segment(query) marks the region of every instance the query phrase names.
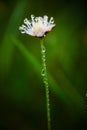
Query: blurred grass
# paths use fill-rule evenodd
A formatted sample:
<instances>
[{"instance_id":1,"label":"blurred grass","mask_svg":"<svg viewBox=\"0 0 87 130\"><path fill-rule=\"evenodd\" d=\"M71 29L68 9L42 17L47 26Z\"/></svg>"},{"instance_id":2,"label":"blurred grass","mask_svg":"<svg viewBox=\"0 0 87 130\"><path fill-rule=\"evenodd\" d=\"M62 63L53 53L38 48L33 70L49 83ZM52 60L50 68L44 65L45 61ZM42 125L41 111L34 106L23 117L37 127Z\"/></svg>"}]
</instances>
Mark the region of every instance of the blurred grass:
<instances>
[{"instance_id":1,"label":"blurred grass","mask_svg":"<svg viewBox=\"0 0 87 130\"><path fill-rule=\"evenodd\" d=\"M8 26L3 37L1 49L0 47L0 65L3 71L3 74L8 72L11 64L14 50L14 47L11 43L9 36L11 34L13 34L18 37L19 31L18 32L18 27L21 21L22 17L24 13L24 10L27 4L27 0L19 0L13 12L9 21Z\"/></svg>"},{"instance_id":2,"label":"blurred grass","mask_svg":"<svg viewBox=\"0 0 87 130\"><path fill-rule=\"evenodd\" d=\"M74 87L70 85L68 87L64 86L66 87L62 89L63 88L60 88L56 82L50 74L48 74L50 84L51 88L60 99L62 99L62 101L70 107L74 106L73 107L74 110L79 112L80 110L80 113L83 109L84 105L84 101L83 99L75 89ZM33 56L23 45L18 39L13 36L11 38L13 43L17 46L19 50L25 58L27 61L29 65L31 63L33 67L32 69L34 69L39 77L40 79L41 75L41 70L39 69L41 69L40 65L41 67L40 63L35 59L37 58ZM63 79L66 80L67 82L67 79Z\"/></svg>"},{"instance_id":3,"label":"blurred grass","mask_svg":"<svg viewBox=\"0 0 87 130\"><path fill-rule=\"evenodd\" d=\"M86 104L85 94L87 90L87 47L87 39L86 37L87 33L87 29L84 28L87 26L87 19L84 12L85 6L81 4L81 0L79 3L75 3L75 1L69 3L65 0L61 1L61 0L53 2L48 0L49 1L32 0L34 1L28 0L14 0L15 5L13 10L12 10L8 25L5 30L3 38L1 38L0 53L0 98L1 107L0 110L2 111L0 128L2 129L22 129L20 130L27 129L46 129L45 119L43 119L41 125L40 119L44 117L41 117L47 114L43 112L45 108L44 101L45 99L44 94L44 90L42 81L41 76L41 64L39 60L40 54L38 50L37 43L39 40L33 40L28 36L20 34L18 29L20 24L23 19L24 15L27 16L26 12L34 14L38 14L37 16L41 14L46 14L50 16L52 14L55 18L56 26L54 30L46 39L46 46L48 54L47 55L48 69L49 85L51 93L50 95L51 101L52 114L53 120L52 118L53 125L55 130L61 129L62 130L71 130L75 129L75 130L79 129L79 127L83 128L85 120L87 116L87 111L85 106ZM49 6L50 1L52 6ZM60 3L57 5L56 3ZM23 119L21 122L21 118ZM19 121L19 125L17 124Z\"/></svg>"}]
</instances>

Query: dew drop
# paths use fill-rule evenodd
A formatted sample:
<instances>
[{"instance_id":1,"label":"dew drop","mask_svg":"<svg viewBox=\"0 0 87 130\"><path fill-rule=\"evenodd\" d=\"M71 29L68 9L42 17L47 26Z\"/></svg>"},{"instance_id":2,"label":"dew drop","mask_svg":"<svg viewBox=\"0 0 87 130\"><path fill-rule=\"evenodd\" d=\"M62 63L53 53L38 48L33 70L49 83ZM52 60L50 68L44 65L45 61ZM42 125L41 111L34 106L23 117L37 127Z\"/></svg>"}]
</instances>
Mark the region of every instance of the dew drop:
<instances>
[{"instance_id":1,"label":"dew drop","mask_svg":"<svg viewBox=\"0 0 87 130\"><path fill-rule=\"evenodd\" d=\"M43 48L41 52L44 53L47 51Z\"/></svg>"},{"instance_id":2,"label":"dew drop","mask_svg":"<svg viewBox=\"0 0 87 130\"><path fill-rule=\"evenodd\" d=\"M46 59L43 57L42 58L42 59L45 63Z\"/></svg>"},{"instance_id":3,"label":"dew drop","mask_svg":"<svg viewBox=\"0 0 87 130\"><path fill-rule=\"evenodd\" d=\"M42 69L41 74L44 78L45 75L45 71L46 70Z\"/></svg>"}]
</instances>

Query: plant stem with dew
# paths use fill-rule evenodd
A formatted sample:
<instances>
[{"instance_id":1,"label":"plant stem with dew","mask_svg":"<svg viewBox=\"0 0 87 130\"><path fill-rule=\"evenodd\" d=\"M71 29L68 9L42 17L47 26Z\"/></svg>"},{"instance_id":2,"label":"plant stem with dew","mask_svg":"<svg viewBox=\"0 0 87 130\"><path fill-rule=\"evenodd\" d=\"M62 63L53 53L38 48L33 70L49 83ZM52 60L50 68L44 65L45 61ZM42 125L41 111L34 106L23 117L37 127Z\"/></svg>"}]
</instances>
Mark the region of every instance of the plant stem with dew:
<instances>
[{"instance_id":1,"label":"plant stem with dew","mask_svg":"<svg viewBox=\"0 0 87 130\"><path fill-rule=\"evenodd\" d=\"M44 86L45 84L46 98L47 112L47 118L48 126L48 130L51 130L51 123L50 110L50 103L49 92L49 88L47 75L46 64L46 49L44 45L43 38L41 41L41 49L42 63L42 73L41 74L43 78Z\"/></svg>"}]
</instances>

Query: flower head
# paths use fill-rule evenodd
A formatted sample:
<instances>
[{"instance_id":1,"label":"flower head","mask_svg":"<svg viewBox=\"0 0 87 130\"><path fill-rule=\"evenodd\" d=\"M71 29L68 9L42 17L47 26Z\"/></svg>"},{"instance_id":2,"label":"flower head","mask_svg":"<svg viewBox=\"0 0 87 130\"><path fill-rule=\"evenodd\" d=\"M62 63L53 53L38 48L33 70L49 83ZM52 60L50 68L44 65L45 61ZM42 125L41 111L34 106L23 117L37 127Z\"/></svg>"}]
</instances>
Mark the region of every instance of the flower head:
<instances>
[{"instance_id":1,"label":"flower head","mask_svg":"<svg viewBox=\"0 0 87 130\"><path fill-rule=\"evenodd\" d=\"M52 16L48 22L48 16L40 17L36 17L32 15L31 16L31 20L28 20L26 17L24 20L24 24L26 24L21 26L20 25L19 30L21 30L21 33L25 33L35 37L41 38L45 36L46 36L46 34L52 30L55 26L54 21Z\"/></svg>"}]
</instances>

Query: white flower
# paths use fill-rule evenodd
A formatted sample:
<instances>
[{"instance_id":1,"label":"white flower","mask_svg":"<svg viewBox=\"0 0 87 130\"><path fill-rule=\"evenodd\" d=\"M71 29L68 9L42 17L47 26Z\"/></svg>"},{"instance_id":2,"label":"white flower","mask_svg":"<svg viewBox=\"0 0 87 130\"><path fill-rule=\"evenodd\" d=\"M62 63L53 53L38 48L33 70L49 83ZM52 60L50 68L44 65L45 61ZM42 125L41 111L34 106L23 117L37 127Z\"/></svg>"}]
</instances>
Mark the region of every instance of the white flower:
<instances>
[{"instance_id":1,"label":"white flower","mask_svg":"<svg viewBox=\"0 0 87 130\"><path fill-rule=\"evenodd\" d=\"M33 36L40 38L45 37L43 36L47 36L45 35L52 30L55 26L54 21L52 16L48 22L48 16L40 17L36 17L32 15L31 16L31 20L28 20L26 17L24 20L24 24L26 24L21 26L20 25L19 30L21 30L21 33L25 33L30 35Z\"/></svg>"}]
</instances>

